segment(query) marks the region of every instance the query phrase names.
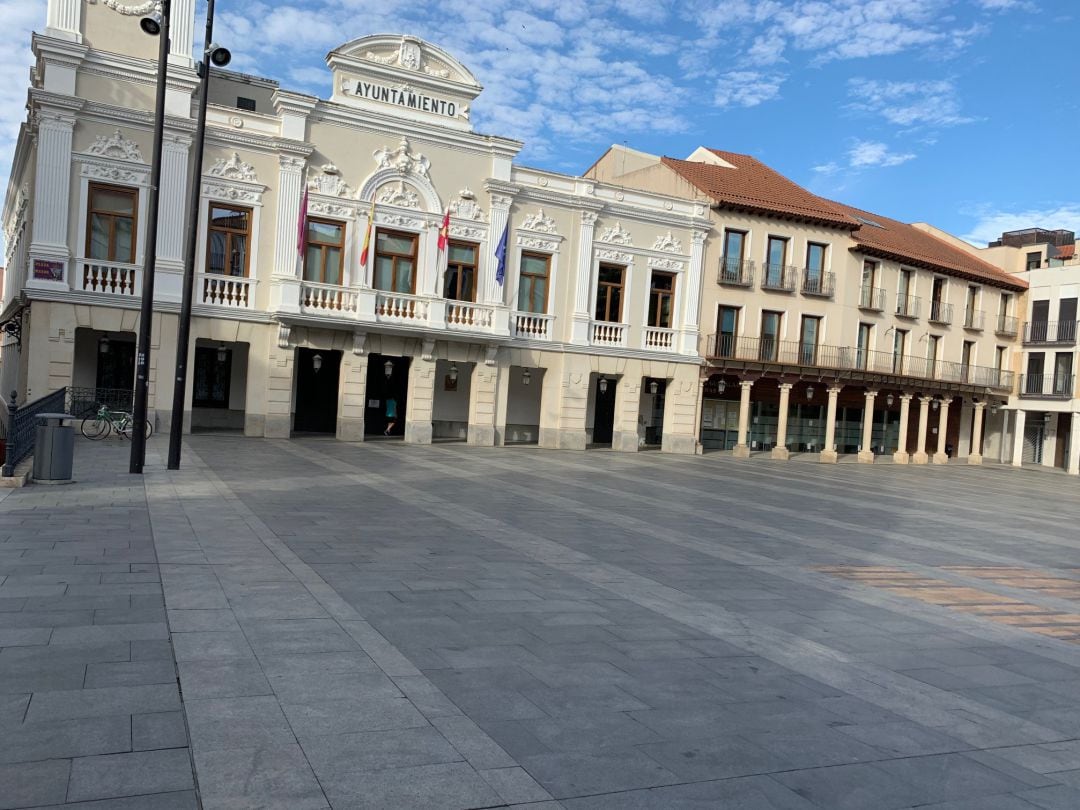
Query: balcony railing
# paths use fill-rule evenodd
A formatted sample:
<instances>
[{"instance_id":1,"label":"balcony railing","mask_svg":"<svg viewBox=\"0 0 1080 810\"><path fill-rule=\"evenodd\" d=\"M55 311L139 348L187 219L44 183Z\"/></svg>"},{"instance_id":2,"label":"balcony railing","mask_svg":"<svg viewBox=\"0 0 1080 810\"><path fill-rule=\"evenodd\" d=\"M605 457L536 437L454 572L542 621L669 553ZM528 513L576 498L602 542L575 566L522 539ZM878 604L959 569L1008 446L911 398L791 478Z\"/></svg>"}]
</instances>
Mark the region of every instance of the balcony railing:
<instances>
[{"instance_id":1,"label":"balcony railing","mask_svg":"<svg viewBox=\"0 0 1080 810\"><path fill-rule=\"evenodd\" d=\"M552 336L552 323L555 316L541 313L515 312L513 314L512 325L513 337L527 340L550 341Z\"/></svg>"},{"instance_id":2,"label":"balcony railing","mask_svg":"<svg viewBox=\"0 0 1080 810\"><path fill-rule=\"evenodd\" d=\"M85 259L81 261L80 289L84 291L128 296L141 293L141 284L142 268L136 265Z\"/></svg>"},{"instance_id":3,"label":"balcony railing","mask_svg":"<svg viewBox=\"0 0 1080 810\"><path fill-rule=\"evenodd\" d=\"M804 295L825 297L833 297L835 288L835 274L830 272L824 273L817 271L805 270L803 277L802 292Z\"/></svg>"},{"instance_id":4,"label":"balcony railing","mask_svg":"<svg viewBox=\"0 0 1080 810\"><path fill-rule=\"evenodd\" d=\"M490 330L494 323L494 306L453 300L447 301L446 316L447 327L451 329L474 330Z\"/></svg>"},{"instance_id":5,"label":"balcony railing","mask_svg":"<svg viewBox=\"0 0 1080 810\"><path fill-rule=\"evenodd\" d=\"M799 275L798 268L790 266L767 264L762 267L761 289L785 292L793 292L797 287Z\"/></svg>"},{"instance_id":6,"label":"balcony railing","mask_svg":"<svg viewBox=\"0 0 1080 810\"><path fill-rule=\"evenodd\" d=\"M1024 398L1059 399L1066 400L1073 398L1075 389L1075 379L1073 375L1056 374L1040 375L1020 374L1019 397Z\"/></svg>"},{"instance_id":7,"label":"balcony railing","mask_svg":"<svg viewBox=\"0 0 1080 810\"><path fill-rule=\"evenodd\" d=\"M301 306L303 311L317 313L344 316L357 310L357 292L351 288L305 281L301 285Z\"/></svg>"},{"instance_id":8,"label":"balcony railing","mask_svg":"<svg viewBox=\"0 0 1080 810\"><path fill-rule=\"evenodd\" d=\"M429 300L409 294L381 291L377 291L375 310L377 319L388 322L414 324L418 322L425 323L429 320Z\"/></svg>"},{"instance_id":9,"label":"balcony railing","mask_svg":"<svg viewBox=\"0 0 1080 810\"><path fill-rule=\"evenodd\" d=\"M921 299L915 296L905 295L901 293L897 295L897 300L895 313L897 316L909 318L918 318L920 313L921 305Z\"/></svg>"},{"instance_id":10,"label":"balcony railing","mask_svg":"<svg viewBox=\"0 0 1080 810\"><path fill-rule=\"evenodd\" d=\"M200 273L197 287L201 303L237 309L251 309L254 305L254 292L255 280L250 278L215 274Z\"/></svg>"},{"instance_id":11,"label":"balcony railing","mask_svg":"<svg viewBox=\"0 0 1080 810\"><path fill-rule=\"evenodd\" d=\"M1019 321L1016 317L1004 315L999 315L997 319L996 332L998 335L1014 337L1018 334L1019 328Z\"/></svg>"},{"instance_id":12,"label":"balcony railing","mask_svg":"<svg viewBox=\"0 0 1080 810\"><path fill-rule=\"evenodd\" d=\"M594 345L616 347L622 347L626 345L626 338L628 325L623 323L599 321L593 321L591 325L591 343Z\"/></svg>"},{"instance_id":13,"label":"balcony railing","mask_svg":"<svg viewBox=\"0 0 1080 810\"><path fill-rule=\"evenodd\" d=\"M886 293L885 289L863 286L860 290L859 307L863 309L877 311L884 311L885 307Z\"/></svg>"},{"instance_id":14,"label":"balcony railing","mask_svg":"<svg viewBox=\"0 0 1080 810\"><path fill-rule=\"evenodd\" d=\"M724 257L720 262L718 277L718 283L722 285L750 287L754 280L754 263L750 261Z\"/></svg>"},{"instance_id":15,"label":"balcony railing","mask_svg":"<svg viewBox=\"0 0 1080 810\"><path fill-rule=\"evenodd\" d=\"M644 328L643 337L643 348L656 351L672 351L675 347L675 330L666 328L648 326Z\"/></svg>"},{"instance_id":16,"label":"balcony railing","mask_svg":"<svg viewBox=\"0 0 1080 810\"><path fill-rule=\"evenodd\" d=\"M1028 344L1075 344L1077 332L1077 321L1033 321L1024 323L1023 343Z\"/></svg>"},{"instance_id":17,"label":"balcony railing","mask_svg":"<svg viewBox=\"0 0 1080 810\"><path fill-rule=\"evenodd\" d=\"M931 305L929 321L944 324L951 324L953 319L953 310L952 305L941 301L931 301Z\"/></svg>"},{"instance_id":18,"label":"balcony railing","mask_svg":"<svg viewBox=\"0 0 1080 810\"><path fill-rule=\"evenodd\" d=\"M982 310L970 309L965 309L964 318L964 328L968 329L981 331L984 327L985 314Z\"/></svg>"},{"instance_id":19,"label":"balcony railing","mask_svg":"<svg viewBox=\"0 0 1080 810\"><path fill-rule=\"evenodd\" d=\"M705 349L706 357L711 361L735 360L838 370L846 370L966 384L999 389L1011 389L1013 379L1012 372L967 364L928 360L924 357L907 356L887 352L860 350L856 347L821 345L754 337L738 337L730 335L709 335Z\"/></svg>"}]
</instances>

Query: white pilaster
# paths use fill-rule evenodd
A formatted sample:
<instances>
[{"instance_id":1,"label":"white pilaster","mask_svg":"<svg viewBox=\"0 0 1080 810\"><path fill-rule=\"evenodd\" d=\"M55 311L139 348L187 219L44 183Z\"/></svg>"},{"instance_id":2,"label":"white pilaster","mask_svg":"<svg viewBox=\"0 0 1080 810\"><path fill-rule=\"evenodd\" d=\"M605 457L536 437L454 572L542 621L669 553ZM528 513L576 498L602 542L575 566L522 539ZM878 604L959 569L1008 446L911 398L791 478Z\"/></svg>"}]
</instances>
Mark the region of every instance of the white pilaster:
<instances>
[{"instance_id":1,"label":"white pilaster","mask_svg":"<svg viewBox=\"0 0 1080 810\"><path fill-rule=\"evenodd\" d=\"M169 63L188 67L194 66L193 56L195 13L195 0L171 0L170 29L170 48Z\"/></svg>"},{"instance_id":2,"label":"white pilaster","mask_svg":"<svg viewBox=\"0 0 1080 810\"><path fill-rule=\"evenodd\" d=\"M188 173L188 158L191 139L185 135L171 134L166 136L162 146L162 160L161 183L159 195L159 218L157 248L157 257L159 264L182 268L183 263Z\"/></svg>"},{"instance_id":3,"label":"white pilaster","mask_svg":"<svg viewBox=\"0 0 1080 810\"><path fill-rule=\"evenodd\" d=\"M492 304L506 304L505 293L508 283L505 277L501 285L495 281L498 260L494 254L508 222L510 209L513 201L512 197L504 194L492 193L491 198L489 231L488 240L489 250L482 263L478 280L477 300ZM509 266L514 239L508 236L507 247L507 265ZM511 309L516 306L516 302L510 302Z\"/></svg>"},{"instance_id":4,"label":"white pilaster","mask_svg":"<svg viewBox=\"0 0 1080 810\"><path fill-rule=\"evenodd\" d=\"M685 280L685 305L683 309L683 320L682 343L680 350L683 354L696 354L700 330L699 323L699 313L704 264L704 244L707 232L695 229L692 234L692 241L690 265Z\"/></svg>"},{"instance_id":5,"label":"white pilaster","mask_svg":"<svg viewBox=\"0 0 1080 810\"><path fill-rule=\"evenodd\" d=\"M45 32L48 36L78 42L83 40L80 32L81 22L81 0L49 0L47 12L47 27Z\"/></svg>"},{"instance_id":6,"label":"white pilaster","mask_svg":"<svg viewBox=\"0 0 1080 810\"><path fill-rule=\"evenodd\" d=\"M1016 467L1021 467L1023 462L1023 451L1026 416L1026 411L1019 409L1015 411L1013 442L1013 450L1011 464Z\"/></svg>"},{"instance_id":7,"label":"white pilaster","mask_svg":"<svg viewBox=\"0 0 1080 810\"><path fill-rule=\"evenodd\" d=\"M297 234L302 196L302 177L305 159L283 154L279 159L279 176L275 238L274 275L280 277L297 278L299 265L298 254Z\"/></svg>"},{"instance_id":8,"label":"white pilaster","mask_svg":"<svg viewBox=\"0 0 1080 810\"><path fill-rule=\"evenodd\" d=\"M583 210L580 215L577 260L575 272L575 294L571 336L571 344L588 345L590 341L589 328L591 314L589 310L594 281L592 271L592 255L595 226L598 216L597 212L592 210Z\"/></svg>"},{"instance_id":9,"label":"white pilaster","mask_svg":"<svg viewBox=\"0 0 1080 810\"><path fill-rule=\"evenodd\" d=\"M39 114L37 159L33 208L33 237L30 247L30 266L28 270L27 286L47 287L62 284L66 288L70 253L67 236L69 217L72 134L75 121L74 117L64 112L43 109ZM64 266L62 279L47 279L35 278L35 259L62 262Z\"/></svg>"}]
</instances>

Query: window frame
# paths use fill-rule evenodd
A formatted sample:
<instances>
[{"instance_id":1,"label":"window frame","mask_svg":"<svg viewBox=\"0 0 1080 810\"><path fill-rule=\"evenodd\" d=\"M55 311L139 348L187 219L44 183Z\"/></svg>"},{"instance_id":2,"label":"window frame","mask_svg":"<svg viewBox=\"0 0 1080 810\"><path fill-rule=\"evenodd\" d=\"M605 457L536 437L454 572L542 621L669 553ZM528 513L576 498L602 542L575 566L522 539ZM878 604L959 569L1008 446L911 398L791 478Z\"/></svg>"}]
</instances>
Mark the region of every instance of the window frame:
<instances>
[{"instance_id":1,"label":"window frame","mask_svg":"<svg viewBox=\"0 0 1080 810\"><path fill-rule=\"evenodd\" d=\"M674 329L676 313L675 308L676 302L675 297L677 286L677 273L653 269L650 273L649 284L649 293L646 314L646 325L651 328L666 329ZM653 313L659 316L663 309L660 305L660 301L664 298L668 298L669 304L668 312L670 317L667 325L653 322ZM656 278L670 278L671 284L670 289L660 289L655 286ZM653 305L655 295L657 303L655 309Z\"/></svg>"},{"instance_id":2,"label":"window frame","mask_svg":"<svg viewBox=\"0 0 1080 810\"><path fill-rule=\"evenodd\" d=\"M115 256L115 219L120 218L129 218L125 215L107 211L99 211L94 208L94 191L99 190L129 195L132 199L130 257L126 260L116 258L94 259L92 261L134 264L137 256L139 188L94 182L90 182L87 187L87 198L85 248L86 259L90 259L93 231L92 222L95 214L109 218L109 254Z\"/></svg>"},{"instance_id":3,"label":"window frame","mask_svg":"<svg viewBox=\"0 0 1080 810\"><path fill-rule=\"evenodd\" d=\"M472 303L476 302L478 276L479 272L480 244L458 239L450 239L447 244L447 266L444 276L442 293L444 299ZM472 265L450 260L450 249L454 247L464 247L471 248L474 252ZM465 298L461 296L462 268L470 268L472 272L471 277L471 297ZM457 287L455 296L449 296L447 288L447 284L449 280L451 266L456 268Z\"/></svg>"},{"instance_id":4,"label":"window frame","mask_svg":"<svg viewBox=\"0 0 1080 810\"><path fill-rule=\"evenodd\" d=\"M518 262L519 272L517 295L517 311L537 315L547 315L550 301L552 264L552 254L538 251L522 250L519 254ZM535 280L541 278L545 279L543 311L537 312L530 310L524 310L520 308L523 291L527 286L529 291L525 301L531 301ZM533 259L539 259L544 262L545 270L543 275L526 271L524 261L526 257Z\"/></svg>"},{"instance_id":5,"label":"window frame","mask_svg":"<svg viewBox=\"0 0 1080 810\"><path fill-rule=\"evenodd\" d=\"M625 304L626 282L626 266L607 262L598 264L595 304L593 308L593 319L599 322L612 323L623 323L622 316ZM619 280L617 284L610 282L603 281L600 274L606 271L619 271ZM617 289L619 293L618 298L618 312L611 318L611 289ZM599 310L602 289L607 292L604 298L605 306L605 317L600 317Z\"/></svg>"},{"instance_id":6,"label":"window frame","mask_svg":"<svg viewBox=\"0 0 1080 810\"><path fill-rule=\"evenodd\" d=\"M805 269L809 275L811 272L816 270L818 279L822 279L827 271L828 255L828 251L829 245L825 243L820 243L812 241L807 241L806 246L806 256ZM816 268L812 267L810 261L811 253L813 248L820 248L821 252L821 262L820 267Z\"/></svg>"},{"instance_id":7,"label":"window frame","mask_svg":"<svg viewBox=\"0 0 1080 810\"><path fill-rule=\"evenodd\" d=\"M206 218L207 225L206 234L206 250L204 272L208 275L220 276L228 278L249 278L254 224L254 209L250 206L243 206L212 200L208 203ZM236 275L226 272L218 272L211 269L211 257L213 242L211 235L215 232L221 232L227 234L224 254L226 258L226 268L234 234L243 234L247 239L244 255L244 272L240 275ZM248 226L244 231L213 225L213 215L215 208L246 213Z\"/></svg>"},{"instance_id":8,"label":"window frame","mask_svg":"<svg viewBox=\"0 0 1080 810\"><path fill-rule=\"evenodd\" d=\"M372 285L377 291L400 295L404 294L415 295L418 270L418 256L420 236L417 232L402 231L386 228L375 228L372 273ZM412 252L408 254L393 252L381 252L379 248L379 235L410 239L412 243ZM374 285L378 278L378 260L380 256L390 257L394 260L391 272L390 288L385 290ZM412 260L411 285L407 294L397 290L398 267L400 259L408 259Z\"/></svg>"},{"instance_id":9,"label":"window frame","mask_svg":"<svg viewBox=\"0 0 1080 810\"><path fill-rule=\"evenodd\" d=\"M344 286L345 272L345 251L347 240L347 225L345 221L322 217L314 217L308 216L305 221L305 228L313 222L325 224L341 228L341 237L340 242L336 243L313 241L310 236L310 232L305 232L304 253L303 280L313 283L327 284L326 277L327 248L338 248L341 262L339 269L339 286ZM319 247L319 262L320 270L318 279L308 277L308 249L314 246Z\"/></svg>"}]
</instances>

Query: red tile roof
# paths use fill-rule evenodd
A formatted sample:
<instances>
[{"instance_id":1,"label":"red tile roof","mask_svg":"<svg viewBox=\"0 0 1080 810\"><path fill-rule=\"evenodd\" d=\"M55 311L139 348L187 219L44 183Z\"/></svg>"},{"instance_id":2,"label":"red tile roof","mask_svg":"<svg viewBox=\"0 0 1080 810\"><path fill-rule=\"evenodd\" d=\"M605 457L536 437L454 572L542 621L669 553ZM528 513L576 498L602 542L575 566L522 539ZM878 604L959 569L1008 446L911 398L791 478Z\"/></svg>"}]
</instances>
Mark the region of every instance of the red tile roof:
<instances>
[{"instance_id":1,"label":"red tile roof","mask_svg":"<svg viewBox=\"0 0 1080 810\"><path fill-rule=\"evenodd\" d=\"M1063 246L1058 246L1056 249L1057 252L1054 258L1061 259L1069 259L1075 257L1075 245L1065 245Z\"/></svg>"},{"instance_id":2,"label":"red tile roof","mask_svg":"<svg viewBox=\"0 0 1080 810\"><path fill-rule=\"evenodd\" d=\"M724 207L757 213L768 213L836 227L854 228L858 223L833 204L816 196L751 156L715 150L708 150L736 168L664 157L662 162Z\"/></svg>"},{"instance_id":3,"label":"red tile roof","mask_svg":"<svg viewBox=\"0 0 1080 810\"><path fill-rule=\"evenodd\" d=\"M719 207L796 219L828 226L850 229L860 250L873 255L1019 290L1027 289L1026 282L977 257L972 253L907 224L816 196L751 156L711 149L710 152L736 168L664 157L661 162L715 200Z\"/></svg>"}]
</instances>

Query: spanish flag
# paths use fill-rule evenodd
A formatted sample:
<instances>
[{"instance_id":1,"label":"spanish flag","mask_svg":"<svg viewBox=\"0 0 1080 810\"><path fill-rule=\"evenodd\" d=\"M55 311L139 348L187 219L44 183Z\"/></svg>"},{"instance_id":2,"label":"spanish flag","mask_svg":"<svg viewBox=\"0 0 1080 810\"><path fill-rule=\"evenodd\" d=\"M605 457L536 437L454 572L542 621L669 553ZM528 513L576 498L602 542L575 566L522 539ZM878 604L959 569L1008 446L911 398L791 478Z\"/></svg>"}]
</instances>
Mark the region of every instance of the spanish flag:
<instances>
[{"instance_id":1,"label":"spanish flag","mask_svg":"<svg viewBox=\"0 0 1080 810\"><path fill-rule=\"evenodd\" d=\"M373 195L367 224L360 257L360 265L365 268L367 264L375 211L375 199Z\"/></svg>"}]
</instances>

